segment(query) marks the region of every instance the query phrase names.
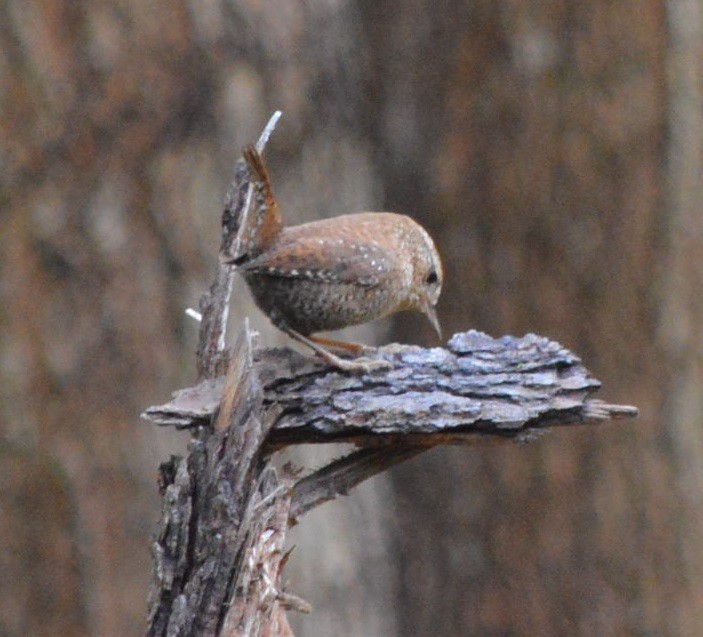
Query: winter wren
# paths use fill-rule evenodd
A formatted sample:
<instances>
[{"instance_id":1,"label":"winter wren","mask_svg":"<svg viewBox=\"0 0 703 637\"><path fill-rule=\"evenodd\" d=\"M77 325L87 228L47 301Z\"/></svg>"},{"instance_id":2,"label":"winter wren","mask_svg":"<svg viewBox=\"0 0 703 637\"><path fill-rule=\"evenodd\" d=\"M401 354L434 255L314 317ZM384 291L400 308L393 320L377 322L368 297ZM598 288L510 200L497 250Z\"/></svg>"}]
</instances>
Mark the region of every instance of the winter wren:
<instances>
[{"instance_id":1,"label":"winter wren","mask_svg":"<svg viewBox=\"0 0 703 637\"><path fill-rule=\"evenodd\" d=\"M442 286L442 265L432 239L420 225L405 215L386 212L361 212L284 228L271 186L266 166L254 147L250 145L243 150L253 188L252 206L253 224L242 255L223 255L223 262L236 264L248 285L258 306L279 329L311 348L329 364L346 371L367 371L391 367L386 361L363 358L348 360L335 355L328 348L348 351L356 355L373 349L362 345L312 336L317 332L337 329L374 320L402 310L418 310L427 316L439 335L440 329L435 308Z\"/></svg>"}]
</instances>

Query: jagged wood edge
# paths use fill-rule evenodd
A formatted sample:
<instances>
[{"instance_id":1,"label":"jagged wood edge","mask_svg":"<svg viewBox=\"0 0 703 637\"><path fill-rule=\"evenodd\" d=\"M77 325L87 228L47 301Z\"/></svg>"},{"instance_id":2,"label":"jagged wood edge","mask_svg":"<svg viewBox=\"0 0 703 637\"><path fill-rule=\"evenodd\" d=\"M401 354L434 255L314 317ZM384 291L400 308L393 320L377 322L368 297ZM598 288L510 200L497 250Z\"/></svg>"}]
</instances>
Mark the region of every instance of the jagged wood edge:
<instances>
[{"instance_id":1,"label":"jagged wood edge","mask_svg":"<svg viewBox=\"0 0 703 637\"><path fill-rule=\"evenodd\" d=\"M382 446L369 449L362 449L347 455L298 480L292 490L289 511L289 521L291 525L297 524L300 517L312 509L341 495L347 495L351 490L362 482L392 467L420 454L439 443L433 443L424 445L413 445L405 442L394 446Z\"/></svg>"},{"instance_id":2,"label":"jagged wood edge","mask_svg":"<svg viewBox=\"0 0 703 637\"><path fill-rule=\"evenodd\" d=\"M152 548L154 557L154 575L149 598L148 635L246 635L271 634L292 635L284 610L290 608L309 612L307 603L283 591L279 580L286 557L283 551L291 496L290 484L280 481L264 452L264 441L275 420L275 410L262 410L262 392L252 363L253 335L245 325L231 358L224 344L233 275L232 268L220 265L211 289L201 300L201 324L196 362L199 377L204 383L227 371L214 427L194 428L187 460L176 456L160 467L160 487L163 497L163 514ZM223 216L222 249L236 240L245 221L252 194L243 160L239 161L227 196ZM257 149L262 150L281 115L276 111L258 140Z\"/></svg>"},{"instance_id":3,"label":"jagged wood edge","mask_svg":"<svg viewBox=\"0 0 703 637\"><path fill-rule=\"evenodd\" d=\"M214 378L225 373L227 366L227 354L225 341L230 299L235 270L220 259L216 276L208 292L200 300L201 319L196 357L196 366L199 380ZM243 233L246 229L252 193L246 162L241 158L235 163L233 179L227 191L222 218L222 234L219 255L236 258ZM262 153L281 116L281 111L276 111L268 121L256 144L257 151Z\"/></svg>"},{"instance_id":4,"label":"jagged wood edge","mask_svg":"<svg viewBox=\"0 0 703 637\"><path fill-rule=\"evenodd\" d=\"M164 512L153 547L156 574L150 597L148 635L256 635L274 629L284 635L288 627L285 612L295 598L283 593L280 581L291 489L286 481L281 482L272 466L266 463L263 450L264 439L273 423L273 412L265 413L262 407L263 395L251 362L251 334L244 329L233 353L218 417L219 426L204 439L191 440L188 459L173 458L163 479Z\"/></svg>"}]
</instances>

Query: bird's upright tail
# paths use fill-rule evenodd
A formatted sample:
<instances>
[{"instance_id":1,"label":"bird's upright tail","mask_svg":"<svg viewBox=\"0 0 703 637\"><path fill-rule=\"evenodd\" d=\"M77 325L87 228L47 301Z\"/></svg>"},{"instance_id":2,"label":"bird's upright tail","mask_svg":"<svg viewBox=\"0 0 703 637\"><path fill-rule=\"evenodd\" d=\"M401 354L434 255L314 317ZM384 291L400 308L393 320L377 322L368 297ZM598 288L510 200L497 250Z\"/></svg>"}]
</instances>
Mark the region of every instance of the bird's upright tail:
<instances>
[{"instance_id":1,"label":"bird's upright tail","mask_svg":"<svg viewBox=\"0 0 703 637\"><path fill-rule=\"evenodd\" d=\"M235 234L236 238L230 246L222 246L220 257L222 262L238 265L247 261L261 254L276 238L282 228L282 220L276 199L273 193L268 171L263 159L253 144L249 144L243 148L242 154L249 173L249 182L251 186L251 200L241 219L231 221L239 226Z\"/></svg>"}]
</instances>

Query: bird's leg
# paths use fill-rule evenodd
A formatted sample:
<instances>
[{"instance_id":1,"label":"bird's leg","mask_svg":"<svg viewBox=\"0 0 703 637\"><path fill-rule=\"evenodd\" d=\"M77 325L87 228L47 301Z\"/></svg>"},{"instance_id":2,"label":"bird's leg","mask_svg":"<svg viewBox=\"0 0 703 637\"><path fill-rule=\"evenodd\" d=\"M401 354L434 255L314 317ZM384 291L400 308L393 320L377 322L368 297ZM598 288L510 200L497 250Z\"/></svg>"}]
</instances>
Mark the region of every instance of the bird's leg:
<instances>
[{"instance_id":1,"label":"bird's leg","mask_svg":"<svg viewBox=\"0 0 703 637\"><path fill-rule=\"evenodd\" d=\"M312 341L324 347L340 350L351 353L354 356L359 356L362 354L368 354L376 352L377 348L363 344L322 337L312 335L307 338Z\"/></svg>"},{"instance_id":2,"label":"bird's leg","mask_svg":"<svg viewBox=\"0 0 703 637\"><path fill-rule=\"evenodd\" d=\"M382 360L363 359L347 360L339 357L328 350L320 344L285 325L278 325L279 328L295 340L309 347L328 364L342 371L351 372L362 372L367 373L378 370L389 369L393 366L388 361Z\"/></svg>"}]
</instances>

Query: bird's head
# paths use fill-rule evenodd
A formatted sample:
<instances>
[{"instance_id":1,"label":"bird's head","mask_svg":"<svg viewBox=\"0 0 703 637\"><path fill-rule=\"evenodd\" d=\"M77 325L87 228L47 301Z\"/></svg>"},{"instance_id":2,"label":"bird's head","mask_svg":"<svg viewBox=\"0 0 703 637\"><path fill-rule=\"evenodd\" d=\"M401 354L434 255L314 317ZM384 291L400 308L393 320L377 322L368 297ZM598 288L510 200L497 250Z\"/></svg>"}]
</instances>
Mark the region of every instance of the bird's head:
<instances>
[{"instance_id":1,"label":"bird's head","mask_svg":"<svg viewBox=\"0 0 703 637\"><path fill-rule=\"evenodd\" d=\"M413 248L413 269L411 299L411 304L413 308L425 314L441 340L441 328L437 317L436 306L441 292L443 280L443 271L440 257L433 241L427 232L416 223L414 233L417 239L412 242Z\"/></svg>"}]
</instances>

